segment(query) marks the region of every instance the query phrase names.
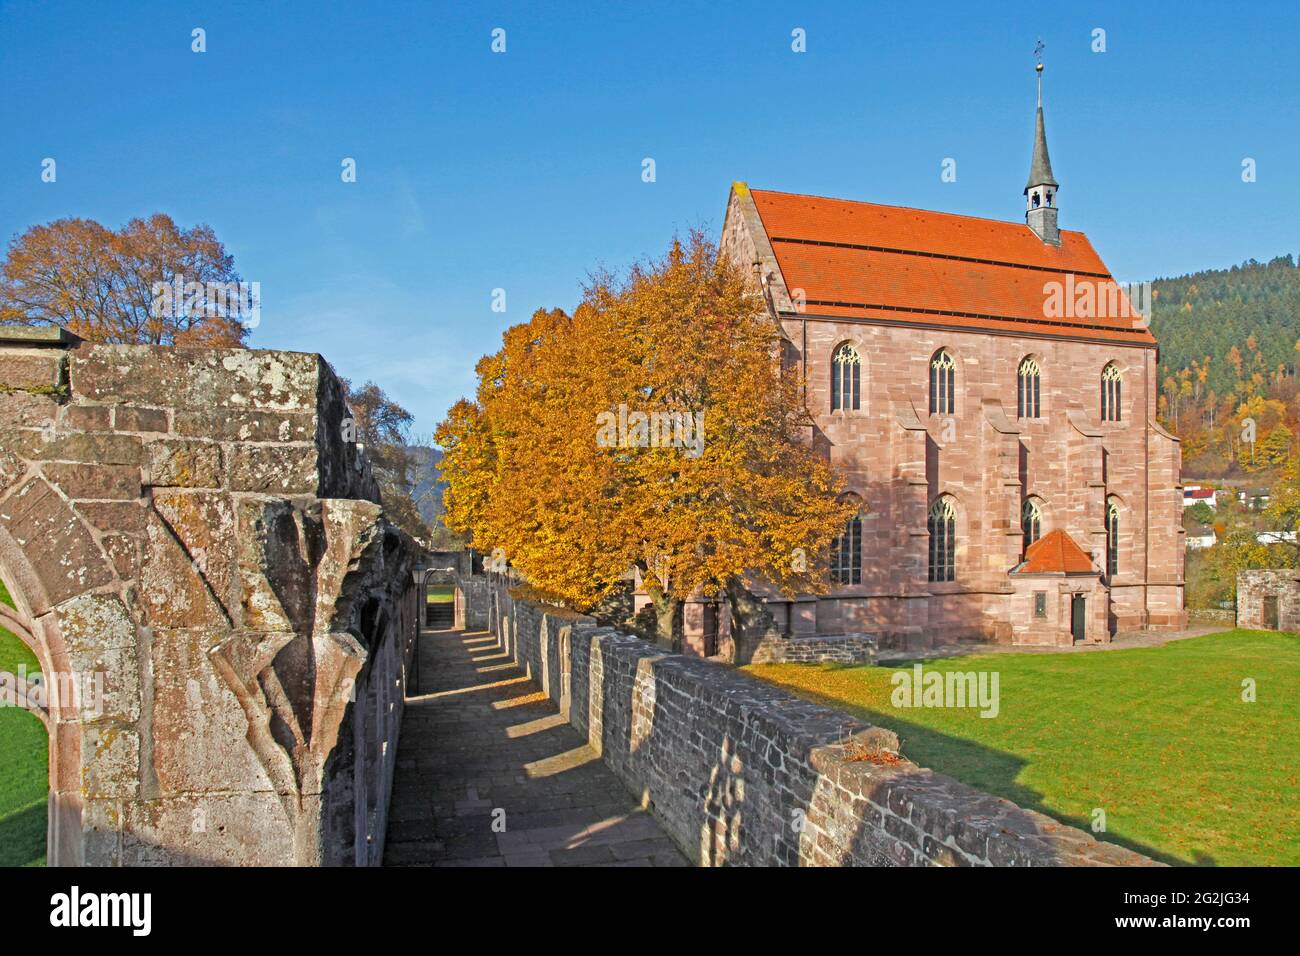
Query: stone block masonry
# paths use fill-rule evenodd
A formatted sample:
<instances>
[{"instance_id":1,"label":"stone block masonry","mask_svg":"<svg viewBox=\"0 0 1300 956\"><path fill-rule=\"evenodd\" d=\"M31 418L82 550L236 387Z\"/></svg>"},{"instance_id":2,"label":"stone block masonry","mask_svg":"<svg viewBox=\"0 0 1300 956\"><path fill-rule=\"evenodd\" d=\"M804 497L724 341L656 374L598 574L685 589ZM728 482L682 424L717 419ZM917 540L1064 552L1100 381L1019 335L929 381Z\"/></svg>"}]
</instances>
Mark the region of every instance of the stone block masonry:
<instances>
[{"instance_id":1,"label":"stone block masonry","mask_svg":"<svg viewBox=\"0 0 1300 956\"><path fill-rule=\"evenodd\" d=\"M598 626L589 618L544 606L497 581L491 592L490 620L504 650L536 679L619 778L648 807L687 856L702 865L857 866L974 865L979 866L1156 865L1150 859L916 765L899 756L897 736L841 713L801 700L745 674L709 661L664 652L642 639Z\"/></svg>"},{"instance_id":2,"label":"stone block masonry","mask_svg":"<svg viewBox=\"0 0 1300 956\"><path fill-rule=\"evenodd\" d=\"M861 634L819 637L784 637L773 635L765 636L753 652L752 663L771 663L794 662L805 663L828 662L851 664L862 663L876 663L878 640L875 635Z\"/></svg>"},{"instance_id":3,"label":"stone block masonry","mask_svg":"<svg viewBox=\"0 0 1300 956\"><path fill-rule=\"evenodd\" d=\"M343 386L321 356L289 352L92 345L55 330L0 330L0 572L19 609L0 618L35 651L44 673L100 680L28 705L50 730L49 862L56 865L222 864L233 865L372 864L381 860L405 680L420 611L411 579L415 545L385 519L370 466L348 431Z\"/></svg>"}]
</instances>

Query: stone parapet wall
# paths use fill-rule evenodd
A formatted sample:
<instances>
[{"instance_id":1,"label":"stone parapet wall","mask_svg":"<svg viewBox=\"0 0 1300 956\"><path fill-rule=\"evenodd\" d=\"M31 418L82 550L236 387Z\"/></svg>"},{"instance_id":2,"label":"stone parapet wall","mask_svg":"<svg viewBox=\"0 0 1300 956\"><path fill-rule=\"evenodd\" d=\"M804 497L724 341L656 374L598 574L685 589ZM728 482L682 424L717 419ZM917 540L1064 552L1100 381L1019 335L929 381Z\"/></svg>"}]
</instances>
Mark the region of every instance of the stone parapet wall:
<instances>
[{"instance_id":1,"label":"stone parapet wall","mask_svg":"<svg viewBox=\"0 0 1300 956\"><path fill-rule=\"evenodd\" d=\"M803 701L750 676L710 661L664 652L644 640L596 625L590 618L542 606L496 582L489 616L505 650L531 673L633 794L639 795L687 855L703 865L829 865L898 866L927 865L1155 865L1149 859L899 758L897 736L839 712Z\"/></svg>"},{"instance_id":2,"label":"stone parapet wall","mask_svg":"<svg viewBox=\"0 0 1300 956\"><path fill-rule=\"evenodd\" d=\"M372 470L352 436L342 384L321 356L288 352L97 345L35 334L26 341L0 335L0 572L19 606L11 627L33 648L45 674L97 677L103 694L62 695L34 708L49 730L51 779L49 859L52 864L265 864L379 863L407 665L414 646L417 607L409 582L414 543L385 520Z\"/></svg>"},{"instance_id":3,"label":"stone parapet wall","mask_svg":"<svg viewBox=\"0 0 1300 956\"><path fill-rule=\"evenodd\" d=\"M827 662L852 664L876 662L878 640L875 635L863 634L852 635L805 637L785 637L773 635L764 637L756 648L752 658L752 663L771 663L794 662L806 663Z\"/></svg>"},{"instance_id":4,"label":"stone parapet wall","mask_svg":"<svg viewBox=\"0 0 1300 956\"><path fill-rule=\"evenodd\" d=\"M463 617L462 628L471 631L483 631L488 629L489 625L488 609L490 596L488 579L482 575L462 576L458 579L462 595L463 607L462 611Z\"/></svg>"}]
</instances>

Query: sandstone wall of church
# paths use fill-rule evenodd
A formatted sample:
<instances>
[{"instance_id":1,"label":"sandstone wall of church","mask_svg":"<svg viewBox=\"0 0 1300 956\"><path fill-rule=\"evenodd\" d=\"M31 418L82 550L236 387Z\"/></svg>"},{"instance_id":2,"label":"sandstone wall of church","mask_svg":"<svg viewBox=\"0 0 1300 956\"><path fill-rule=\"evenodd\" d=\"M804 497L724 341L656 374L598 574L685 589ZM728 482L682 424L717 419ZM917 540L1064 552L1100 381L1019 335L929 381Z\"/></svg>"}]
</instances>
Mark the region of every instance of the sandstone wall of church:
<instances>
[{"instance_id":1,"label":"sandstone wall of church","mask_svg":"<svg viewBox=\"0 0 1300 956\"><path fill-rule=\"evenodd\" d=\"M1028 494L1042 499L1043 532L1062 527L1103 567L1105 560L1107 498L1113 498L1120 508L1119 554L1110 626L1120 628L1173 624L1182 621L1181 497L1178 443L1154 424L1155 387L1153 350L1104 344L786 317L783 327L801 361L806 340L809 401L819 423L814 438L865 504L862 585L837 589L818 622L818 630L890 631L947 641L969 638L1010 640L1010 606L1015 590L1006 575L1021 557L1020 507ZM942 493L958 502L956 582L927 582L927 508ZM862 358L860 409L830 410L831 356L842 343L851 343ZM939 349L947 349L956 362L956 408L952 417L928 414L929 362ZM1017 367L1029 355L1041 365L1041 417L1029 421L1016 419ZM1100 372L1111 361L1124 371L1121 421L1100 421Z\"/></svg>"}]
</instances>

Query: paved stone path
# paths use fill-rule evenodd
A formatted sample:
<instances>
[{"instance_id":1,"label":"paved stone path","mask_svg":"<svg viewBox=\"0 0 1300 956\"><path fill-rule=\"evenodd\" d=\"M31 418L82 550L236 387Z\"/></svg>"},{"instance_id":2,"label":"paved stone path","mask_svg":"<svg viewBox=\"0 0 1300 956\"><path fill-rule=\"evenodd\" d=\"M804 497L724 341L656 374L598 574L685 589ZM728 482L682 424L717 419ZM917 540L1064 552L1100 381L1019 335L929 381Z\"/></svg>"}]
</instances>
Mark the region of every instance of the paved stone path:
<instances>
[{"instance_id":1,"label":"paved stone path","mask_svg":"<svg viewBox=\"0 0 1300 956\"><path fill-rule=\"evenodd\" d=\"M407 700L401 731L385 851L385 865L484 866L683 866L690 865L650 815L643 811L580 735L558 714L556 705L506 657L490 634L458 631L425 632L420 637L419 688ZM494 811L504 810L505 832L493 832Z\"/></svg>"}]
</instances>

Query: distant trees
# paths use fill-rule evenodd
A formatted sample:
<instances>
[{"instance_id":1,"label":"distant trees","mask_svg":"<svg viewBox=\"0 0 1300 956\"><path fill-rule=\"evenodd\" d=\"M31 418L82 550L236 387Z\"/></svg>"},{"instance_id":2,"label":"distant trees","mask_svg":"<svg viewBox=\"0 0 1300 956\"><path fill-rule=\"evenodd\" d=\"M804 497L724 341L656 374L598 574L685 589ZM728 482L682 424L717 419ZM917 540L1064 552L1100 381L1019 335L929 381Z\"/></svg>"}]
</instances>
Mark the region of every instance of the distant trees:
<instances>
[{"instance_id":1,"label":"distant trees","mask_svg":"<svg viewBox=\"0 0 1300 956\"><path fill-rule=\"evenodd\" d=\"M502 350L479 361L477 399L455 404L435 435L442 448L447 524L485 552L500 549L533 586L575 607L591 608L632 568L638 568L655 607L655 631L665 643L680 635L682 603L692 594L728 593L733 609L733 634L742 642L759 625L747 584L755 574L783 589L817 592L827 588L829 544L853 512L827 462L807 442L809 419L797 375L781 368L778 333L759 298L746 291L744 274L698 233L684 243L674 242L664 258L634 267L626 277L594 275L575 313L539 310L529 322L506 330Z\"/></svg>"},{"instance_id":2,"label":"distant trees","mask_svg":"<svg viewBox=\"0 0 1300 956\"><path fill-rule=\"evenodd\" d=\"M427 542L431 534L412 498L410 475L413 464L408 439L412 415L404 408L389 398L382 388L371 381L356 389L344 379L348 402L354 417L357 441L364 446L379 486L386 515L396 525L414 537Z\"/></svg>"},{"instance_id":3,"label":"distant trees","mask_svg":"<svg viewBox=\"0 0 1300 956\"><path fill-rule=\"evenodd\" d=\"M1254 568L1300 568L1300 482L1293 475L1280 481L1271 488L1269 504L1259 514L1258 521L1237 523L1235 527L1226 528L1220 544L1213 549L1227 576L1234 580L1238 570ZM1261 531L1268 533L1264 540L1260 540Z\"/></svg>"},{"instance_id":4,"label":"distant trees","mask_svg":"<svg viewBox=\"0 0 1300 956\"><path fill-rule=\"evenodd\" d=\"M242 287L232 259L211 228L203 224L183 230L166 214L157 213L145 219L133 219L116 232L91 219L70 218L35 226L11 240L0 268L0 324L44 325L57 324L90 341L113 343L242 347L249 332L248 313L256 308L246 284Z\"/></svg>"},{"instance_id":5,"label":"distant trees","mask_svg":"<svg viewBox=\"0 0 1300 956\"><path fill-rule=\"evenodd\" d=\"M1268 568L1300 568L1300 478L1297 469L1289 463L1270 490L1270 500L1262 510L1257 511L1239 503L1229 494L1220 495L1219 504L1213 515L1213 524L1218 541L1212 548L1188 551L1186 567L1187 606L1191 608L1217 607L1235 596L1237 574L1240 570ZM1186 510L1192 512L1202 506L1198 505Z\"/></svg>"}]
</instances>

